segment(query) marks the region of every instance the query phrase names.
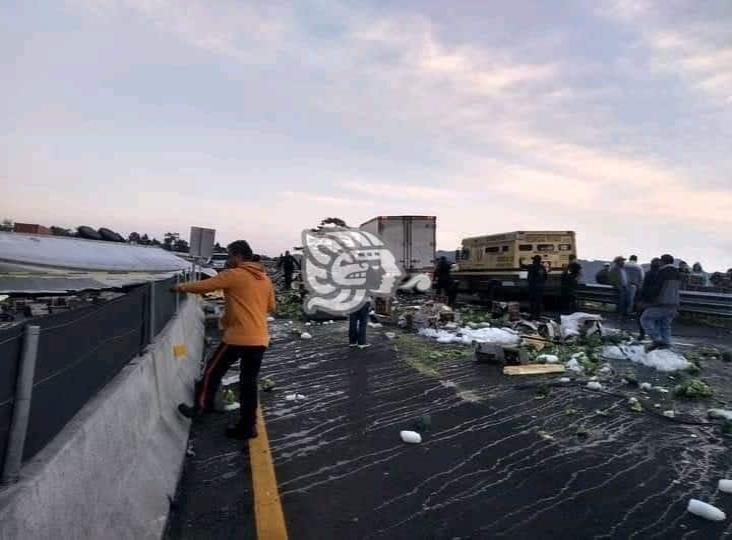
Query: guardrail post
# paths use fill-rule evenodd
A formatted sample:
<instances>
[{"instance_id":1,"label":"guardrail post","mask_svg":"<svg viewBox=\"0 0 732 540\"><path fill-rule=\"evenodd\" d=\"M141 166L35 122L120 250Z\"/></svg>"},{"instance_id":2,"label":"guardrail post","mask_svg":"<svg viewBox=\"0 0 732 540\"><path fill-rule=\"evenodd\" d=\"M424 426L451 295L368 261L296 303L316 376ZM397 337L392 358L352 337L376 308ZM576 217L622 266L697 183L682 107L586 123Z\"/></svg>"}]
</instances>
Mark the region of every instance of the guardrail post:
<instances>
[{"instance_id":1,"label":"guardrail post","mask_svg":"<svg viewBox=\"0 0 732 540\"><path fill-rule=\"evenodd\" d=\"M176 315L179 311L180 303L180 294L177 290L175 293L175 311ZM181 274L177 273L175 277L175 281L176 287L180 282Z\"/></svg>"},{"instance_id":2,"label":"guardrail post","mask_svg":"<svg viewBox=\"0 0 732 540\"><path fill-rule=\"evenodd\" d=\"M2 484L15 483L19 477L27 432L30 410L40 331L40 327L36 325L27 325L25 329L21 362L18 375L16 381L11 428L8 441L2 476Z\"/></svg>"},{"instance_id":3,"label":"guardrail post","mask_svg":"<svg viewBox=\"0 0 732 540\"><path fill-rule=\"evenodd\" d=\"M155 336L155 327L156 329L155 320L155 282L151 280L150 285L150 289L149 320L149 328L150 342L152 342Z\"/></svg>"}]
</instances>

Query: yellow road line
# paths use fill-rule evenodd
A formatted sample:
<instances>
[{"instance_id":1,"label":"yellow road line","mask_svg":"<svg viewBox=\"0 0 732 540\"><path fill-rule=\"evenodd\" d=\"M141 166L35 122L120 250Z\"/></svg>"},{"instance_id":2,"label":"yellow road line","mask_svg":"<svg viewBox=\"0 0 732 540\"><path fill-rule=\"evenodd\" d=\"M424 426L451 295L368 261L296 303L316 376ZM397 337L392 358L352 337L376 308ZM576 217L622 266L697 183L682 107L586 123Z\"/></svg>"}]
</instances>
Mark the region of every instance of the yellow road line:
<instances>
[{"instance_id":1,"label":"yellow road line","mask_svg":"<svg viewBox=\"0 0 732 540\"><path fill-rule=\"evenodd\" d=\"M268 438L261 407L257 411L257 421L258 437L249 441L250 467L251 468L257 536L258 540L286 540L288 537L271 454Z\"/></svg>"}]
</instances>

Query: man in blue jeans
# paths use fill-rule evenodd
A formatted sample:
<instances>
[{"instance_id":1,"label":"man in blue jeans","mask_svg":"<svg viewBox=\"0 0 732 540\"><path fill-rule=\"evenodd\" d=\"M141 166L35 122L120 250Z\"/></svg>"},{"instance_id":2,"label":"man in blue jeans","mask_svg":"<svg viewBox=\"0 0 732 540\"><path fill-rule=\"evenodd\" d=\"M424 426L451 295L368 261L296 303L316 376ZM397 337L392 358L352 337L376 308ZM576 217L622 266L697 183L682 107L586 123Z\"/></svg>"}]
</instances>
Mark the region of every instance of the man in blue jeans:
<instances>
[{"instance_id":1,"label":"man in blue jeans","mask_svg":"<svg viewBox=\"0 0 732 540\"><path fill-rule=\"evenodd\" d=\"M648 300L648 304L641 317L641 324L647 335L654 341L647 349L648 351L660 348L671 348L671 325L678 312L680 301L680 287L681 279L678 269L673 266L674 260L673 256L666 254L661 257L661 266L651 282L647 283L647 288L644 292Z\"/></svg>"},{"instance_id":2,"label":"man in blue jeans","mask_svg":"<svg viewBox=\"0 0 732 540\"><path fill-rule=\"evenodd\" d=\"M349 347L358 347L362 349L369 347L370 345L366 343L366 334L370 311L371 307L371 303L367 301L362 307L353 312L349 316Z\"/></svg>"}]
</instances>

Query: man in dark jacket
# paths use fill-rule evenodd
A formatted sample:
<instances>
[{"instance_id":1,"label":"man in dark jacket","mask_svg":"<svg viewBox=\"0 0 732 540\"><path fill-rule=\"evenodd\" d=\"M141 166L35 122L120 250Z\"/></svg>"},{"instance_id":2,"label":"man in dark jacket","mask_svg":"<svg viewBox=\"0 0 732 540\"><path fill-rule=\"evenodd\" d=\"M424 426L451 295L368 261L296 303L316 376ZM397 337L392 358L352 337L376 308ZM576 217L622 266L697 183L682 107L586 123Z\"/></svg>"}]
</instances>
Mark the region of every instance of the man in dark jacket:
<instances>
[{"instance_id":1,"label":"man in dark jacket","mask_svg":"<svg viewBox=\"0 0 732 540\"><path fill-rule=\"evenodd\" d=\"M648 278L643 290L643 295L647 305L641 317L641 323L645 332L654 342L647 349L671 348L671 325L678 312L680 301L680 288L681 280L679 270L673 266L674 258L667 254L661 257L661 265L657 274Z\"/></svg>"},{"instance_id":2,"label":"man in dark jacket","mask_svg":"<svg viewBox=\"0 0 732 540\"><path fill-rule=\"evenodd\" d=\"M646 334L641 321L644 310L648 307L650 301L649 296L649 291L654 287L655 279L657 278L658 272L661 266L661 259L656 257L651 260L649 272L645 273L643 282L640 290L637 296L636 308L639 316L638 322L639 328L639 341L645 339Z\"/></svg>"},{"instance_id":3,"label":"man in dark jacket","mask_svg":"<svg viewBox=\"0 0 732 540\"><path fill-rule=\"evenodd\" d=\"M534 255L532 258L532 265L525 265L520 263L520 267L528 272L527 276L529 297L530 307L530 311L532 318L536 319L540 318L543 308L543 302L544 290L548 275L546 269L542 263L542 259L540 255Z\"/></svg>"},{"instance_id":4,"label":"man in dark jacket","mask_svg":"<svg viewBox=\"0 0 732 540\"><path fill-rule=\"evenodd\" d=\"M443 255L438 261L434 271L434 278L436 281L436 292L438 295L442 294L449 295L451 284L451 265Z\"/></svg>"},{"instance_id":5,"label":"man in dark jacket","mask_svg":"<svg viewBox=\"0 0 732 540\"><path fill-rule=\"evenodd\" d=\"M610 272L610 263L604 263L602 269L598 271L595 277L596 283L605 285L609 285L610 283L609 270Z\"/></svg>"},{"instance_id":6,"label":"man in dark jacket","mask_svg":"<svg viewBox=\"0 0 732 540\"><path fill-rule=\"evenodd\" d=\"M581 265L576 260L576 255L570 255L569 259L569 263L562 273L561 280L561 296L562 312L565 314L570 314L575 312L577 308L576 301L576 292L578 287L582 269Z\"/></svg>"},{"instance_id":7,"label":"man in dark jacket","mask_svg":"<svg viewBox=\"0 0 732 540\"><path fill-rule=\"evenodd\" d=\"M289 291L291 287L294 270L296 265L299 266L295 258L291 255L289 251L286 251L284 256L279 259L278 266L283 269L285 284L285 290Z\"/></svg>"}]
</instances>

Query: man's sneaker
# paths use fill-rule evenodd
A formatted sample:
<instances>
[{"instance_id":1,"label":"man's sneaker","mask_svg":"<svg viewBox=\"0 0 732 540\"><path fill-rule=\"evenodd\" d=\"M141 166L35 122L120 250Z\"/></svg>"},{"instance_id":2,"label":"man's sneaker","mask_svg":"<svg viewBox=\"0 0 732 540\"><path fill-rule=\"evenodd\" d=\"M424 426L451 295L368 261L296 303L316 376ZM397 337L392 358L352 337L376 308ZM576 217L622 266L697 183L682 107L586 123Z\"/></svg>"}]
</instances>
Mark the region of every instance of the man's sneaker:
<instances>
[{"instance_id":1,"label":"man's sneaker","mask_svg":"<svg viewBox=\"0 0 732 540\"><path fill-rule=\"evenodd\" d=\"M349 347L356 347L359 345L356 343L349 343Z\"/></svg>"},{"instance_id":2,"label":"man's sneaker","mask_svg":"<svg viewBox=\"0 0 732 540\"><path fill-rule=\"evenodd\" d=\"M190 406L184 403L178 404L178 410L181 414L187 418L192 419L195 417L202 415L199 409L193 406Z\"/></svg>"},{"instance_id":3,"label":"man's sneaker","mask_svg":"<svg viewBox=\"0 0 732 540\"><path fill-rule=\"evenodd\" d=\"M647 353L661 348L665 348L663 344L655 341L645 346L645 352Z\"/></svg>"},{"instance_id":4,"label":"man's sneaker","mask_svg":"<svg viewBox=\"0 0 732 540\"><path fill-rule=\"evenodd\" d=\"M364 349L367 348L371 346L371 344L362 344L358 345L359 350L360 349Z\"/></svg>"},{"instance_id":5,"label":"man's sneaker","mask_svg":"<svg viewBox=\"0 0 732 540\"><path fill-rule=\"evenodd\" d=\"M228 426L226 429L226 436L233 439L240 440L246 440L258 437L256 426L253 426L249 428L244 428L238 425Z\"/></svg>"}]
</instances>

